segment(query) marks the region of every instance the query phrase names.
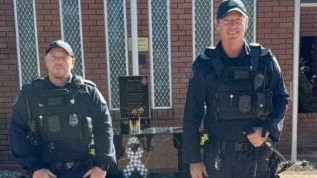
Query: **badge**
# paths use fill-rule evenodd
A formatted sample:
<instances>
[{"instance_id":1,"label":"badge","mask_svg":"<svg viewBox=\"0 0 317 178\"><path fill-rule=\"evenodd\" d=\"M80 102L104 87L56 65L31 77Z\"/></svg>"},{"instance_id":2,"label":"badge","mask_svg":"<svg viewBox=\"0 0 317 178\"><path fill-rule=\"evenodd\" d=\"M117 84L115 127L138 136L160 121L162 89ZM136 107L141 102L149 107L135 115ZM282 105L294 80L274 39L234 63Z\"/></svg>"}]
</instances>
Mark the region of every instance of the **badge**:
<instances>
[{"instance_id":1,"label":"badge","mask_svg":"<svg viewBox=\"0 0 317 178\"><path fill-rule=\"evenodd\" d=\"M70 114L69 121L69 125L73 127L77 126L79 122L77 115L75 113L71 113L73 114Z\"/></svg>"}]
</instances>

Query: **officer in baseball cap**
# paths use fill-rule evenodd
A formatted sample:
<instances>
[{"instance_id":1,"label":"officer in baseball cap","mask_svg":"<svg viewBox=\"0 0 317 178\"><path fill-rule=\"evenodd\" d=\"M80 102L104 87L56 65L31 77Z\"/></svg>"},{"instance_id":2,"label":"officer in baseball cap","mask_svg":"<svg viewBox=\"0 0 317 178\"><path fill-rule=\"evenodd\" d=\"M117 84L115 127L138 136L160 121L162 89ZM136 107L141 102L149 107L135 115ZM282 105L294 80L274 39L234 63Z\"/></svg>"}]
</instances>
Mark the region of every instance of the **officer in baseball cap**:
<instances>
[{"instance_id":1,"label":"officer in baseball cap","mask_svg":"<svg viewBox=\"0 0 317 178\"><path fill-rule=\"evenodd\" d=\"M58 40L51 42L48 46L48 47L46 51L46 55L47 54L49 53L51 49L58 47L63 48L70 56L74 57L74 54L71 46L66 42L62 40Z\"/></svg>"},{"instance_id":2,"label":"officer in baseball cap","mask_svg":"<svg viewBox=\"0 0 317 178\"><path fill-rule=\"evenodd\" d=\"M218 9L217 16L218 19L222 19L229 13L233 11L237 11L241 13L243 16L247 17L247 11L245 7L245 6L242 1L238 0L226 0L221 3Z\"/></svg>"}]
</instances>

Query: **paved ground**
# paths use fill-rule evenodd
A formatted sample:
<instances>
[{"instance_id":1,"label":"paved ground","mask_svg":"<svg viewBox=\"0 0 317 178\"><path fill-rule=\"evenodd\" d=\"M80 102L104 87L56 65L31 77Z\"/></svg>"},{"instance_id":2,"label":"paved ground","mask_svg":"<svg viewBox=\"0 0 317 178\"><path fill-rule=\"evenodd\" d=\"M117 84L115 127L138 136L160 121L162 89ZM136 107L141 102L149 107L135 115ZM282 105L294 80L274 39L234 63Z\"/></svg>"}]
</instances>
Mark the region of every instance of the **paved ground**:
<instances>
[{"instance_id":1,"label":"paved ground","mask_svg":"<svg viewBox=\"0 0 317 178\"><path fill-rule=\"evenodd\" d=\"M177 157L177 149L174 148L173 144L173 137L170 135L163 135L161 136L157 136L153 137L151 149L144 152L142 159L142 162L145 163L148 168L151 172L156 172L151 175L151 178L177 178L173 172L177 171L178 162ZM317 152L311 152L304 155L299 155L297 160L306 160L314 166L315 170L289 170L280 175L281 178L317 178ZM19 174L15 172L3 170L2 171L0 167L0 178L18 178ZM124 152L122 156L118 161L120 170L123 170L129 161ZM288 155L284 155L288 161L291 156ZM124 142L126 141L126 137L123 141ZM185 177L179 176L183 178ZM1 168L1 162L0 165Z\"/></svg>"},{"instance_id":2,"label":"paved ground","mask_svg":"<svg viewBox=\"0 0 317 178\"><path fill-rule=\"evenodd\" d=\"M289 172L285 172L281 174L280 173L280 178L317 178L317 171L311 171L299 172L295 172L291 171Z\"/></svg>"},{"instance_id":3,"label":"paved ground","mask_svg":"<svg viewBox=\"0 0 317 178\"><path fill-rule=\"evenodd\" d=\"M286 171L279 174L280 178L317 178L317 164L316 159L311 159L311 157L307 157L306 156L306 160L308 159L312 160L310 161L297 161L290 166Z\"/></svg>"}]
</instances>

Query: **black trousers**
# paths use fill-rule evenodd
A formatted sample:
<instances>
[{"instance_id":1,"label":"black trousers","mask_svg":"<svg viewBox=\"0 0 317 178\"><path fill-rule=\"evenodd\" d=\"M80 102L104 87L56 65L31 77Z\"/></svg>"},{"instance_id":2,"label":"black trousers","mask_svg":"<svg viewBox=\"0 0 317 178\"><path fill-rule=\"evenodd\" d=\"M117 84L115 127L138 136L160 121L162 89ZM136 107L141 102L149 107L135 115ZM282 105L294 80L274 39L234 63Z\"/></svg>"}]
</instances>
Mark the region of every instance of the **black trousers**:
<instances>
[{"instance_id":1,"label":"black trousers","mask_svg":"<svg viewBox=\"0 0 317 178\"><path fill-rule=\"evenodd\" d=\"M272 153L270 149L264 146L258 148L250 147L250 149L242 151L238 151L226 149L222 149L216 146L206 145L204 149L204 153L203 154L204 158L204 162L206 166L209 177L207 178L270 178L269 167L269 158Z\"/></svg>"},{"instance_id":2,"label":"black trousers","mask_svg":"<svg viewBox=\"0 0 317 178\"><path fill-rule=\"evenodd\" d=\"M83 176L89 169L89 168L84 166L82 167L78 167L77 169L65 170L58 170L54 172L57 176L57 178L82 178ZM123 175L121 171L120 171L115 167L110 167L107 172L106 178L123 178Z\"/></svg>"}]
</instances>

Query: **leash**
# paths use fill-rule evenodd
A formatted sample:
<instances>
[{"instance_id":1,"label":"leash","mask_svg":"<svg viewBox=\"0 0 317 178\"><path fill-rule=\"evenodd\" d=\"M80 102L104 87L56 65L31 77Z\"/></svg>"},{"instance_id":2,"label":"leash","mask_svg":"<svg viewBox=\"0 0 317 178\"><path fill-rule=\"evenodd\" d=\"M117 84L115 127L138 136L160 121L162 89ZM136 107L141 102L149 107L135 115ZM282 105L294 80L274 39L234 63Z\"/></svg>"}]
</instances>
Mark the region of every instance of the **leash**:
<instances>
[{"instance_id":1,"label":"leash","mask_svg":"<svg viewBox=\"0 0 317 178\"><path fill-rule=\"evenodd\" d=\"M292 163L286 160L284 156L270 143L268 142L264 142L265 145L279 157L284 161L282 162L284 163L280 164L281 169L280 167L280 170L279 170L275 173L278 174L285 171L288 168L294 164L295 163Z\"/></svg>"}]
</instances>

